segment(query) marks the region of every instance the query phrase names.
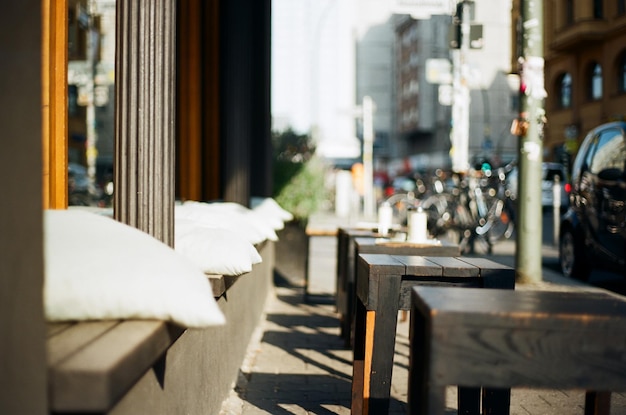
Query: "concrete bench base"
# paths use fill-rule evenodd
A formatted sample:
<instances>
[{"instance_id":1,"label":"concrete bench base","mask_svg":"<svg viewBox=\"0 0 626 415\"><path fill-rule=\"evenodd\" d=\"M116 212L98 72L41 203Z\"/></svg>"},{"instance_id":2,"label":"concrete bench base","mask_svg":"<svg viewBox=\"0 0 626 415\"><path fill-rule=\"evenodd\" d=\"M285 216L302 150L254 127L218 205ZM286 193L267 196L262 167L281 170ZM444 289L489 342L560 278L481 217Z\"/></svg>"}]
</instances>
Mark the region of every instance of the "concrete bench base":
<instances>
[{"instance_id":1,"label":"concrete bench base","mask_svg":"<svg viewBox=\"0 0 626 415\"><path fill-rule=\"evenodd\" d=\"M267 242L257 247L263 259L262 263L254 266L253 272L237 277L212 277L212 284L222 292L216 300L226 319L226 325L204 329L185 329L159 321L112 321L49 325L48 336L49 409L55 413L84 413L173 415L195 413L209 414L218 413L234 384L245 355L249 341L261 318L268 295L273 295L274 243Z\"/></svg>"}]
</instances>

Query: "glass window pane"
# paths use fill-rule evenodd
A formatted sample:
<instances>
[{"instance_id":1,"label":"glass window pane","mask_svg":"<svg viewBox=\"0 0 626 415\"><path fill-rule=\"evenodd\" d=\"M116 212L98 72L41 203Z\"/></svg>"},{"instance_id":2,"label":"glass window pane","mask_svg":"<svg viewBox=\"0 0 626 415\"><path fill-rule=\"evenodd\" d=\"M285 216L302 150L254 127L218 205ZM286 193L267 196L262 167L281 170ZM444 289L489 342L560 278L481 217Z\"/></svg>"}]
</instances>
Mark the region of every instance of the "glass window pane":
<instances>
[{"instance_id":1,"label":"glass window pane","mask_svg":"<svg viewBox=\"0 0 626 415\"><path fill-rule=\"evenodd\" d=\"M597 100L602 98L602 68L598 63L594 63L591 78L591 99Z\"/></svg>"},{"instance_id":2,"label":"glass window pane","mask_svg":"<svg viewBox=\"0 0 626 415\"><path fill-rule=\"evenodd\" d=\"M562 108L567 108L571 107L572 82L571 76L568 72L562 76L561 80L560 89L560 104Z\"/></svg>"}]
</instances>

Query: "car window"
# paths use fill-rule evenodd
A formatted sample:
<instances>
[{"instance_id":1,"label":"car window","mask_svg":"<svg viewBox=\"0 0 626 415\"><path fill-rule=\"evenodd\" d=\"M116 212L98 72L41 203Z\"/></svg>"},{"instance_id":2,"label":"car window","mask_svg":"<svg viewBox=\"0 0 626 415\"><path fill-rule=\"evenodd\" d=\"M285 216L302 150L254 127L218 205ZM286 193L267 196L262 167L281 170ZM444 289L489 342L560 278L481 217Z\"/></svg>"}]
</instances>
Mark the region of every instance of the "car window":
<instances>
[{"instance_id":1,"label":"car window","mask_svg":"<svg viewBox=\"0 0 626 415\"><path fill-rule=\"evenodd\" d=\"M624 138L620 129L610 129L609 130L603 131L598 138L596 149L594 152L593 160L589 164L589 169L592 174L597 174L601 171L607 169L618 169L623 172L624 166L624 162L626 155L626 150L624 144Z\"/></svg>"},{"instance_id":2,"label":"car window","mask_svg":"<svg viewBox=\"0 0 626 415\"><path fill-rule=\"evenodd\" d=\"M574 164L572 170L572 182L574 183L578 182L580 174L583 170L587 170L588 162L590 162L594 147L595 137L591 137L591 132L583 141L583 143L580 149L578 155L575 159Z\"/></svg>"},{"instance_id":3,"label":"car window","mask_svg":"<svg viewBox=\"0 0 626 415\"><path fill-rule=\"evenodd\" d=\"M588 171L590 167L592 162L597 148L598 138L599 137L594 137L594 138L590 143L589 149L585 156L583 165L581 168L582 172Z\"/></svg>"},{"instance_id":4,"label":"car window","mask_svg":"<svg viewBox=\"0 0 626 415\"><path fill-rule=\"evenodd\" d=\"M562 182L564 180L563 173L561 170L557 169L547 169L544 180L551 181L555 181L555 178L558 177L558 180Z\"/></svg>"}]
</instances>

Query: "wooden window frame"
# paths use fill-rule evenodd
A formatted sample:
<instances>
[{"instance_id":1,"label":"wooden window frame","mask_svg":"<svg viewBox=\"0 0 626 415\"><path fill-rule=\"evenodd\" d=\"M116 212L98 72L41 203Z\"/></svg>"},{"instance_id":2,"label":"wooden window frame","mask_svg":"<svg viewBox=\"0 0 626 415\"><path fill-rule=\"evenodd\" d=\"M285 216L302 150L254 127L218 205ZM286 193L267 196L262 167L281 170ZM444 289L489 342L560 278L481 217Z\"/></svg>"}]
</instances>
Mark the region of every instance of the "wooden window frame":
<instances>
[{"instance_id":1,"label":"wooden window frame","mask_svg":"<svg viewBox=\"0 0 626 415\"><path fill-rule=\"evenodd\" d=\"M67 112L67 33L68 29L67 10L68 5L67 0L42 0L42 129L43 151L43 209L66 209L68 204L67 165L67 133L68 129Z\"/></svg>"}]
</instances>

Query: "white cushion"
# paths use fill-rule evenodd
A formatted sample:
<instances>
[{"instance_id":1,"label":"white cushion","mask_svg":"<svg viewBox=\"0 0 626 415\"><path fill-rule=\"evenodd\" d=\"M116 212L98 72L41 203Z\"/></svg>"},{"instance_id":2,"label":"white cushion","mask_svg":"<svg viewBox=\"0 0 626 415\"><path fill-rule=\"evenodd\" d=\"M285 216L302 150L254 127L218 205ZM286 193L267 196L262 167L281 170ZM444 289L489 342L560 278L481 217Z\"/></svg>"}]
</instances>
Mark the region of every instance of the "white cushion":
<instances>
[{"instance_id":1,"label":"white cushion","mask_svg":"<svg viewBox=\"0 0 626 415\"><path fill-rule=\"evenodd\" d=\"M207 227L218 229L225 229L242 236L251 243L255 245L267 240L276 241L278 238L274 229L266 223L261 217L251 214L251 210L241 205L234 203L211 203L192 201L187 201L180 205L175 205L175 217L195 220L202 223Z\"/></svg>"},{"instance_id":2,"label":"white cushion","mask_svg":"<svg viewBox=\"0 0 626 415\"><path fill-rule=\"evenodd\" d=\"M200 221L184 218L175 218L175 250L199 266L207 274L231 275L236 276L252 271L252 266L261 262L262 258L255 247L242 236L225 229L205 227Z\"/></svg>"},{"instance_id":3,"label":"white cushion","mask_svg":"<svg viewBox=\"0 0 626 415\"><path fill-rule=\"evenodd\" d=\"M252 198L252 211L266 220L270 226L272 226L274 230L280 230L284 228L284 223L293 220L293 215L289 212L285 210L272 198Z\"/></svg>"},{"instance_id":4,"label":"white cushion","mask_svg":"<svg viewBox=\"0 0 626 415\"><path fill-rule=\"evenodd\" d=\"M46 210L44 214L45 281L44 288L45 313L48 321L70 321L114 319L154 319L170 321L186 327L203 327L224 324L225 319L214 298L210 284L205 274L197 266L165 244L144 232L104 216L80 210Z\"/></svg>"}]
</instances>

